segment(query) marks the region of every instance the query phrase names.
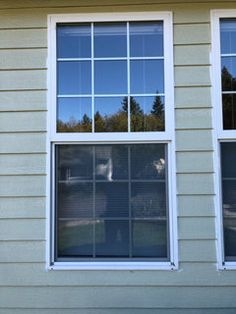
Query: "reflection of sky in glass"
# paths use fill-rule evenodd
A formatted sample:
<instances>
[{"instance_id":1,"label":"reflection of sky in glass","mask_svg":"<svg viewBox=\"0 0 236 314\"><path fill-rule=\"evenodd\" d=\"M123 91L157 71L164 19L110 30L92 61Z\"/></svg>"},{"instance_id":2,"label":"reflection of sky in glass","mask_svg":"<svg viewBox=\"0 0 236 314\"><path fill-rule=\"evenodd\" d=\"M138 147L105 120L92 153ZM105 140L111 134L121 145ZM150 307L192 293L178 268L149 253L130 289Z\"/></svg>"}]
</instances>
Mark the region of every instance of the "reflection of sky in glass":
<instances>
[{"instance_id":1,"label":"reflection of sky in glass","mask_svg":"<svg viewBox=\"0 0 236 314\"><path fill-rule=\"evenodd\" d=\"M222 54L231 53L236 53L236 19L222 19L220 23L220 27L221 47L221 52Z\"/></svg>"},{"instance_id":2,"label":"reflection of sky in glass","mask_svg":"<svg viewBox=\"0 0 236 314\"><path fill-rule=\"evenodd\" d=\"M91 61L83 61L81 62L58 62L58 94L62 95L79 94L91 94Z\"/></svg>"},{"instance_id":3,"label":"reflection of sky in glass","mask_svg":"<svg viewBox=\"0 0 236 314\"><path fill-rule=\"evenodd\" d=\"M131 76L130 81L131 89L131 93L135 94L136 93L164 93L164 67L163 60L136 60L130 62L130 66Z\"/></svg>"},{"instance_id":4,"label":"reflection of sky in glass","mask_svg":"<svg viewBox=\"0 0 236 314\"><path fill-rule=\"evenodd\" d=\"M95 94L123 94L127 93L127 62L125 61L95 61L94 67L95 75L94 81L95 87Z\"/></svg>"},{"instance_id":5,"label":"reflection of sky in glass","mask_svg":"<svg viewBox=\"0 0 236 314\"><path fill-rule=\"evenodd\" d=\"M222 71L222 83L223 90L236 90L236 81L235 83L236 75L236 57L222 57L221 59L221 63L222 69L225 71Z\"/></svg>"},{"instance_id":6,"label":"reflection of sky in glass","mask_svg":"<svg viewBox=\"0 0 236 314\"><path fill-rule=\"evenodd\" d=\"M94 57L127 57L127 48L126 31L127 33L126 23L104 23L96 24L95 22L94 31Z\"/></svg>"},{"instance_id":7,"label":"reflection of sky in glass","mask_svg":"<svg viewBox=\"0 0 236 314\"><path fill-rule=\"evenodd\" d=\"M123 97L99 97L95 99L95 110L94 108L95 116L95 132L128 132L128 121L127 112L124 111L122 107ZM99 112L99 117L98 115Z\"/></svg>"},{"instance_id":8,"label":"reflection of sky in glass","mask_svg":"<svg viewBox=\"0 0 236 314\"><path fill-rule=\"evenodd\" d=\"M91 28L90 24L82 24L78 25L61 25L57 26L57 58L87 58L91 57Z\"/></svg>"},{"instance_id":9,"label":"reflection of sky in glass","mask_svg":"<svg viewBox=\"0 0 236 314\"><path fill-rule=\"evenodd\" d=\"M92 118L91 107L91 98L87 98L83 97L85 98L59 98L58 101L58 117L61 121L65 122L69 121L72 116L76 121L81 121L85 113L90 119Z\"/></svg>"},{"instance_id":10,"label":"reflection of sky in glass","mask_svg":"<svg viewBox=\"0 0 236 314\"><path fill-rule=\"evenodd\" d=\"M91 102L91 98L59 98L58 100L57 121L58 119L57 126L58 132L92 132L92 123Z\"/></svg>"},{"instance_id":11,"label":"reflection of sky in glass","mask_svg":"<svg viewBox=\"0 0 236 314\"><path fill-rule=\"evenodd\" d=\"M96 113L98 110L101 115L111 115L115 113L119 110L122 110L122 104L124 100L124 97L98 97L96 98L95 99L95 108L94 112Z\"/></svg>"},{"instance_id":12,"label":"reflection of sky in glass","mask_svg":"<svg viewBox=\"0 0 236 314\"><path fill-rule=\"evenodd\" d=\"M130 24L130 57L142 57L159 56L163 56L163 22L135 22Z\"/></svg>"}]
</instances>

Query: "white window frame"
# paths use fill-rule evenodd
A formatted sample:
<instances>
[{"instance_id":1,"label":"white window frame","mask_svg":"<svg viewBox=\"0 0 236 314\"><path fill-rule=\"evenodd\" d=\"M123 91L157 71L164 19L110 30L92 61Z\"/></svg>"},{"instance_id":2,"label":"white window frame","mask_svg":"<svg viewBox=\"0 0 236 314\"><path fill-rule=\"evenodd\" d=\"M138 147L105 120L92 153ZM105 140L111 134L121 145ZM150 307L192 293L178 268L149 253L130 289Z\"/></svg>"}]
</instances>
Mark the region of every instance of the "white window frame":
<instances>
[{"instance_id":1,"label":"white window frame","mask_svg":"<svg viewBox=\"0 0 236 314\"><path fill-rule=\"evenodd\" d=\"M169 270L178 268L177 224L176 201L176 170L175 163L174 100L173 57L173 43L172 12L130 12L126 13L60 14L48 16L48 119L48 124L47 149L48 153L47 164L47 200L46 257L46 263L47 269L54 269L61 270L68 269L72 270L81 269L92 270L103 269L122 270L120 269L137 270L141 269L150 270L154 269ZM169 210L168 214L169 232L170 261L166 262L157 261L153 262L141 262L135 261L119 262L109 261L105 262L101 261L55 262L53 257L54 245L54 217L55 213L54 202L55 190L53 181L54 179L55 166L53 160L53 156L55 144L76 144L86 143L90 144L137 143L166 143L168 147L168 192ZM116 133L71 133L69 134L56 132L56 83L57 79L56 68L56 23L110 22L145 21L154 21L162 20L164 23L164 70L165 102L165 131L160 132Z\"/></svg>"},{"instance_id":2,"label":"white window frame","mask_svg":"<svg viewBox=\"0 0 236 314\"><path fill-rule=\"evenodd\" d=\"M212 49L211 53L212 61L212 81L213 87L212 92L213 116L214 140L214 158L215 180L215 196L216 224L217 246L217 260L218 269L223 270L232 270L236 269L236 261L230 262L224 260L223 220L223 216L222 201L223 203L222 192L221 167L221 157L220 144L223 142L236 142L236 130L223 130L222 96L221 71L221 61L220 38L220 19L225 18L236 18L236 10L232 9L227 10L211 10L211 26Z\"/></svg>"}]
</instances>

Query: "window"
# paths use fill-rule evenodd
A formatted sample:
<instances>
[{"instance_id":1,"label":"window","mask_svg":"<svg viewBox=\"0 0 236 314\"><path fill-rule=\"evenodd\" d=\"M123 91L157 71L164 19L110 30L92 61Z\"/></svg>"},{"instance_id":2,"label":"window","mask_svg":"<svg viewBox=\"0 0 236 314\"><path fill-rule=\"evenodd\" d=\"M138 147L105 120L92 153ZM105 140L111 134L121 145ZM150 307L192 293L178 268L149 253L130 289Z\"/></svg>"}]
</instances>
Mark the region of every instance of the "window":
<instances>
[{"instance_id":1,"label":"window","mask_svg":"<svg viewBox=\"0 0 236 314\"><path fill-rule=\"evenodd\" d=\"M52 191L50 230L51 238L49 251L51 267L100 268L135 268L173 268L176 264L176 221L174 217L174 199L171 194L174 189L174 146L172 54L172 44L171 14L146 13L142 14L109 14L49 16L50 83L50 120L51 128L49 144L51 148L51 177Z\"/></svg>"},{"instance_id":2,"label":"window","mask_svg":"<svg viewBox=\"0 0 236 314\"><path fill-rule=\"evenodd\" d=\"M214 101L216 108L216 113L218 145L217 149L219 153L220 165L220 178L219 193L220 197L219 202L222 208L219 220L219 230L221 230L221 243L219 244L220 258L220 267L229 268L236 266L236 166L235 164L236 156L236 68L236 11L213 11L213 30L214 78L215 97Z\"/></svg>"}]
</instances>

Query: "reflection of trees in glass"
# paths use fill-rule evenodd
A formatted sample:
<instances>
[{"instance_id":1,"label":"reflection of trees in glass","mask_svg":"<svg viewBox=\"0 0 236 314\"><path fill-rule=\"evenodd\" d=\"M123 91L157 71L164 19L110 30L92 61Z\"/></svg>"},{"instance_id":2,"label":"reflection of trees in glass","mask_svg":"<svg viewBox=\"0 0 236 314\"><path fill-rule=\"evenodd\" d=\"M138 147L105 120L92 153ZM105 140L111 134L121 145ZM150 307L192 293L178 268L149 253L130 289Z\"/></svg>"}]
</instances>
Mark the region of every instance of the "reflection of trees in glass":
<instances>
[{"instance_id":1,"label":"reflection of trees in glass","mask_svg":"<svg viewBox=\"0 0 236 314\"><path fill-rule=\"evenodd\" d=\"M165 127L164 124L164 105L161 97L157 95L154 100L152 105L152 109L148 112L144 112L142 107L132 95L130 98L130 116L131 130L132 132L153 131L163 131ZM94 115L95 125L95 132L128 132L128 97L126 96L122 100L120 109L113 114L106 114L102 115L98 110ZM92 120L85 113L81 121L77 120L72 116L67 123L65 122L59 119L58 118L57 125L57 132L92 132Z\"/></svg>"},{"instance_id":2,"label":"reflection of trees in glass","mask_svg":"<svg viewBox=\"0 0 236 314\"><path fill-rule=\"evenodd\" d=\"M235 129L236 127L236 112L234 109L234 100L235 98L233 94L223 94L222 96L223 110L223 128L226 129ZM226 67L224 66L222 69L221 78L222 76L222 89L225 90L236 90L236 80L230 73Z\"/></svg>"},{"instance_id":3,"label":"reflection of trees in glass","mask_svg":"<svg viewBox=\"0 0 236 314\"><path fill-rule=\"evenodd\" d=\"M230 72L227 68L226 66L223 66L221 74L222 78L222 89L225 90L236 90L236 78L232 76Z\"/></svg>"},{"instance_id":4,"label":"reflection of trees in glass","mask_svg":"<svg viewBox=\"0 0 236 314\"><path fill-rule=\"evenodd\" d=\"M58 119L57 122L57 131L60 132L91 132L92 130L92 119L89 118L87 114L84 114L82 120L76 120L75 117L71 116L68 122L63 122L62 120Z\"/></svg>"}]
</instances>

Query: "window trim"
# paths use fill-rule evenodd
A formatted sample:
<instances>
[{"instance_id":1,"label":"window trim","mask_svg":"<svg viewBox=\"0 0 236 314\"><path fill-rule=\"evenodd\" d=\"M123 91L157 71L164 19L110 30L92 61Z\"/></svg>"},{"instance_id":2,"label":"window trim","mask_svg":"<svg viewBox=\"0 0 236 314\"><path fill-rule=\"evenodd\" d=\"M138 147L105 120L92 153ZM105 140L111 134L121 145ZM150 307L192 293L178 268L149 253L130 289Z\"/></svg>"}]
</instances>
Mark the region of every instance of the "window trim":
<instances>
[{"instance_id":1,"label":"window trim","mask_svg":"<svg viewBox=\"0 0 236 314\"><path fill-rule=\"evenodd\" d=\"M236 130L223 130L222 96L221 71L221 63L220 40L220 18L236 18L236 9L230 9L228 10L211 10L211 27L212 49L211 51L212 67L211 75L212 79L212 93L213 115L213 130L214 162L215 176L214 174L215 190L215 199L214 206L215 204L216 224L217 250L217 265L219 270L236 270L236 261L232 262L225 261L224 254L223 218L222 199L222 189L221 166L221 151L220 146L222 142L236 142Z\"/></svg>"},{"instance_id":2,"label":"window trim","mask_svg":"<svg viewBox=\"0 0 236 314\"><path fill-rule=\"evenodd\" d=\"M126 13L62 14L48 16L48 75L47 77L48 89L47 101L48 105L47 128L48 126L47 141L47 215L46 240L46 268L60 270L69 269L74 270L78 269L83 270L112 270L136 270L140 269L149 270L157 269L166 270L178 269L177 223L176 200L175 140L174 123L174 96L173 63L173 45L172 12L130 12ZM54 202L55 194L54 179L55 169L53 158L55 144L70 144L68 143L85 144L143 143L167 143L168 151L168 175L169 225L169 231L170 261L166 262L153 261L139 262L132 261L122 262L102 262L98 261L72 262L55 262L52 252L54 251L54 219L55 211ZM56 30L56 23L97 22L151 21L152 20L162 20L164 24L164 63L165 105L165 131L157 132L138 132L138 134L130 133L98 134L94 133L88 134L84 133L76 134L65 134L56 133Z\"/></svg>"}]
</instances>

